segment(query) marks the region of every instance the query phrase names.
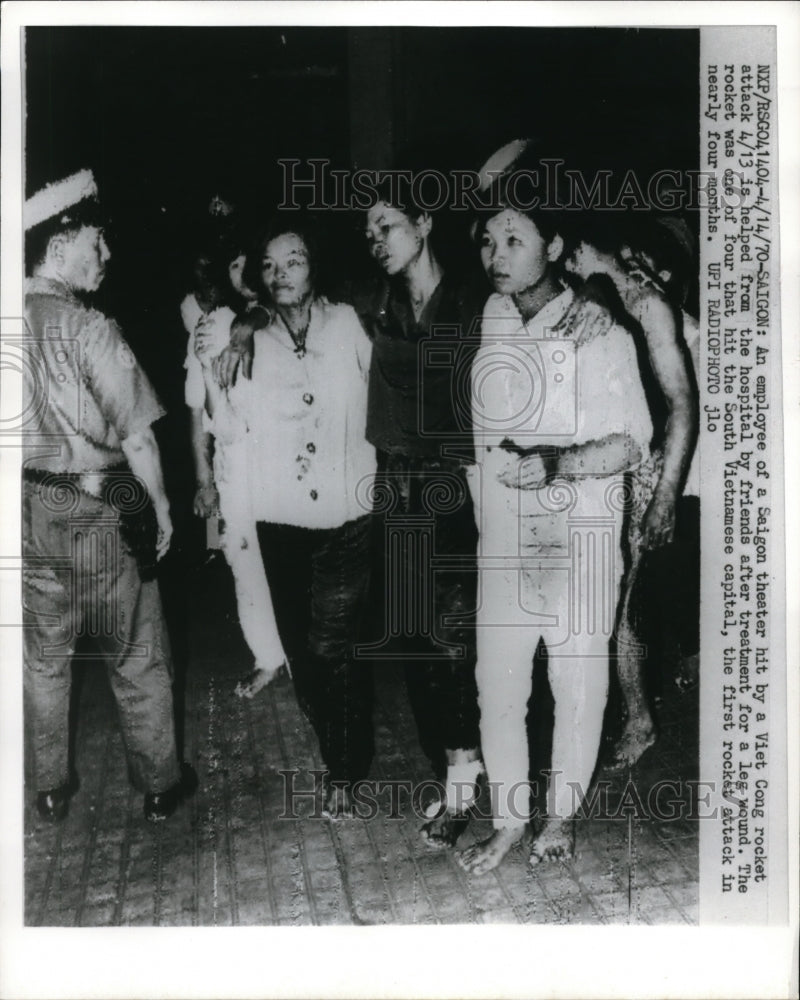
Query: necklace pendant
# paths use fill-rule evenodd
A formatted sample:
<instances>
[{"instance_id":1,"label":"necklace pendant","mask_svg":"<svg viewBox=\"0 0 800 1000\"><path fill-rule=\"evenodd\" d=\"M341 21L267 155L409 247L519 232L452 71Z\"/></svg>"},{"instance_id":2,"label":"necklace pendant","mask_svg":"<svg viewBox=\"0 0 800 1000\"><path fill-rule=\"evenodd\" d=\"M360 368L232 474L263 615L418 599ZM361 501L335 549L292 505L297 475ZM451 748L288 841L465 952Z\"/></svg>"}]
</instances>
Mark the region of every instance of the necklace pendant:
<instances>
[{"instance_id":1,"label":"necklace pendant","mask_svg":"<svg viewBox=\"0 0 800 1000\"><path fill-rule=\"evenodd\" d=\"M306 355L306 348L305 343L295 346L294 353L298 358L303 359Z\"/></svg>"}]
</instances>

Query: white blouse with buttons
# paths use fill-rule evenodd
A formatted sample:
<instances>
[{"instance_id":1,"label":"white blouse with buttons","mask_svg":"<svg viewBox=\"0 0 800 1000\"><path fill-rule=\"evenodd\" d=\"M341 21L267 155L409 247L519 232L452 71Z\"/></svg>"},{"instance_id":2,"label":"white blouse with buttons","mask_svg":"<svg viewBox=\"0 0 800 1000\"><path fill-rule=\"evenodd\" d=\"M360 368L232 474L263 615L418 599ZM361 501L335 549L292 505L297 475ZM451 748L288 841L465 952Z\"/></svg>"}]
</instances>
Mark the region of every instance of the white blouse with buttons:
<instances>
[{"instance_id":1,"label":"white blouse with buttons","mask_svg":"<svg viewBox=\"0 0 800 1000\"><path fill-rule=\"evenodd\" d=\"M304 352L301 356L279 315L269 327L255 334L252 384L241 390L242 404L247 411L248 489L255 520L313 528L333 528L368 513L376 462L374 449L365 439L368 376L372 346L351 306L319 300L313 302Z\"/></svg>"}]
</instances>

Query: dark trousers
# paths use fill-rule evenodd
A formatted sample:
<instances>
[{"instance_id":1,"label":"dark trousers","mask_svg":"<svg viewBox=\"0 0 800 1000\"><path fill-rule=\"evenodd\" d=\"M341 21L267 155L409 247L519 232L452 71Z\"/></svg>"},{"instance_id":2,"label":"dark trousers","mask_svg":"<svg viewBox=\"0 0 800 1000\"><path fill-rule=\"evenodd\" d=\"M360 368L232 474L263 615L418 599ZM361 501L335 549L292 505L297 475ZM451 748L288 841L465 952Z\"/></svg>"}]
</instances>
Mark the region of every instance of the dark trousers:
<instances>
[{"instance_id":1,"label":"dark trousers","mask_svg":"<svg viewBox=\"0 0 800 1000\"><path fill-rule=\"evenodd\" d=\"M279 634L289 661L298 702L316 731L321 753L332 780L354 782L367 777L374 753L371 664L354 656L354 646L358 643L369 582L370 560L370 519L367 515L333 529L312 529L262 522L257 525L259 543L272 596Z\"/></svg>"},{"instance_id":2,"label":"dark trousers","mask_svg":"<svg viewBox=\"0 0 800 1000\"><path fill-rule=\"evenodd\" d=\"M379 657L394 647L396 656L404 658L407 688L422 747L436 774L443 775L446 768L445 750L478 748L480 740L479 713L475 675L476 653L474 620L477 590L477 532L471 496L462 465L453 461L379 454L376 522L384 579L383 608L384 639L377 644Z\"/></svg>"}]
</instances>

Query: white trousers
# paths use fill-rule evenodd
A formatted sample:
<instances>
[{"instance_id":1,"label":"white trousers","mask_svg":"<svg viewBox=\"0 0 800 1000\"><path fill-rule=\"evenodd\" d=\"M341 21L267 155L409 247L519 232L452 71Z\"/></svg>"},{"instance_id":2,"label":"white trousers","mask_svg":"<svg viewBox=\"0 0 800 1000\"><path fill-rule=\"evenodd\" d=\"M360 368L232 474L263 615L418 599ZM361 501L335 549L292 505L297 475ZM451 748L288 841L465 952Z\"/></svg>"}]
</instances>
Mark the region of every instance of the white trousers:
<instances>
[{"instance_id":1,"label":"white trousers","mask_svg":"<svg viewBox=\"0 0 800 1000\"><path fill-rule=\"evenodd\" d=\"M533 657L541 637L548 651L548 674L555 705L555 713L548 814L563 818L572 817L588 790L597 759L608 690L608 643L613 630L623 565L620 545L622 522L622 476L557 483L542 490L522 491L504 486L495 479L498 471L510 461L507 453L493 448L475 470L471 482L481 533L479 544L480 595L477 617L477 680L481 713L482 752L493 796L495 828L522 826L530 819L529 752L526 729L527 706L531 695Z\"/></svg>"},{"instance_id":2,"label":"white trousers","mask_svg":"<svg viewBox=\"0 0 800 1000\"><path fill-rule=\"evenodd\" d=\"M256 667L272 672L287 660L278 632L269 585L266 577L255 526L249 503L248 475L244 442L222 443L217 438L214 459L214 475L220 499L220 511L225 524L222 540L222 547L234 578L239 620L245 640L254 657Z\"/></svg>"}]
</instances>

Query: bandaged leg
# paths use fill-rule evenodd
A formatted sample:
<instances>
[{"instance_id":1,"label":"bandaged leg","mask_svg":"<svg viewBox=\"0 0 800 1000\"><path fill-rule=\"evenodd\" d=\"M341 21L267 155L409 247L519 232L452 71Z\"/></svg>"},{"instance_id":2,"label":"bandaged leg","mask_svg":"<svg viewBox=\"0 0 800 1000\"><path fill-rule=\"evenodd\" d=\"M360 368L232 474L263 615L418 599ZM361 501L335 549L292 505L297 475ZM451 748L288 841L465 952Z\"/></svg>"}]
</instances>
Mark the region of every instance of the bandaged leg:
<instances>
[{"instance_id":1,"label":"bandaged leg","mask_svg":"<svg viewBox=\"0 0 800 1000\"><path fill-rule=\"evenodd\" d=\"M466 870L479 874L496 868L514 844L521 840L530 817L529 755L526 726L527 704L531 695L533 654L540 633L535 627L501 623L516 615L519 601L519 574L513 571L484 572L483 600L478 619L478 663L476 672L481 712L481 738L491 797L494 833L489 839L462 852L458 861Z\"/></svg>"},{"instance_id":2,"label":"bandaged leg","mask_svg":"<svg viewBox=\"0 0 800 1000\"><path fill-rule=\"evenodd\" d=\"M256 533L255 524L250 518L241 484L229 479L233 468L229 462L215 464L215 472L219 477L218 485L221 510L225 525L222 543L226 558L231 568L234 580L239 620L245 640L254 657L254 670L240 680L235 690L240 697L252 698L275 677L287 659L278 632L270 589L266 576Z\"/></svg>"},{"instance_id":3,"label":"bandaged leg","mask_svg":"<svg viewBox=\"0 0 800 1000\"><path fill-rule=\"evenodd\" d=\"M271 596L253 524L251 532L226 533L224 540L225 553L232 570L235 586L240 626L245 639L254 657L254 670L237 684L236 693L241 697L252 698L275 677L286 662L286 657L278 632Z\"/></svg>"},{"instance_id":4,"label":"bandaged leg","mask_svg":"<svg viewBox=\"0 0 800 1000\"><path fill-rule=\"evenodd\" d=\"M494 831L490 838L459 853L458 862L468 871L479 875L498 866L512 847L523 838L530 817L529 756L526 725L527 705L531 694L534 651L539 640L541 621L523 601L522 542L518 493L499 484L495 463L505 463L506 457L497 450L489 454L480 471L474 470L469 478L480 529L479 553L480 589L477 616L477 657L476 678L479 692L481 745L489 785Z\"/></svg>"},{"instance_id":5,"label":"bandaged leg","mask_svg":"<svg viewBox=\"0 0 800 1000\"><path fill-rule=\"evenodd\" d=\"M620 515L607 501L603 480L582 484L583 518L569 521L568 566L567 585L558 581L556 573L544 574L541 581L548 598L548 607L565 626L557 641L548 641L548 674L554 701L554 727L547 820L532 844L530 863L570 858L574 851L574 817L589 790L598 755L608 691L608 646L614 623L622 565L619 543Z\"/></svg>"}]
</instances>

